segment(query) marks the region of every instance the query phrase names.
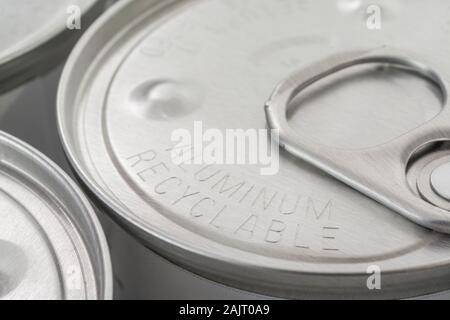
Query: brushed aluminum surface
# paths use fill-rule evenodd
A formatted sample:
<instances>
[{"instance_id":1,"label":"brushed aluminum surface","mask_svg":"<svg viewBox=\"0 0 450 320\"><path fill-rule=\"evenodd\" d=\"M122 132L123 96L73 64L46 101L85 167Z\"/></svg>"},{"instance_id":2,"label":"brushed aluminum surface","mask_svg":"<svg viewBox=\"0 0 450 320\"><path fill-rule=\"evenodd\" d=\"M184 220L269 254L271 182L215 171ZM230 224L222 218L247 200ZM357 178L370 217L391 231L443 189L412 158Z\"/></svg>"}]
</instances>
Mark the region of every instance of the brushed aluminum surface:
<instances>
[{"instance_id":1,"label":"brushed aluminum surface","mask_svg":"<svg viewBox=\"0 0 450 320\"><path fill-rule=\"evenodd\" d=\"M436 193L445 199L450 201L450 163L448 158L447 162L437 167L433 172L430 177L432 186Z\"/></svg>"},{"instance_id":2,"label":"brushed aluminum surface","mask_svg":"<svg viewBox=\"0 0 450 320\"><path fill-rule=\"evenodd\" d=\"M421 50L422 55L448 56L449 48L447 39L450 5L447 1L435 1L432 6L421 1L396 2L378 1L384 12L383 28L377 32L366 27L366 9L371 1L246 0L132 1L123 0L102 16L80 41L70 57L63 74L58 97L58 118L60 133L67 155L77 173L99 202L108 208L113 217L146 245L172 261L207 278L246 290L281 297L362 298L413 297L450 288L450 237L421 227L285 152L281 154L280 172L274 176L261 176L256 166L175 166L170 158L171 134L177 128L192 129L193 122L201 120L207 128L266 128L264 104L277 84L293 72L343 50L367 50L387 46L408 50ZM440 94L433 84L408 72L363 68L334 79L317 88L290 119L298 125L306 125L315 138L335 146L351 144L353 148L375 146L410 131L436 116L442 109ZM366 285L368 268L374 265L382 270L383 290L369 290Z\"/></svg>"}]
</instances>

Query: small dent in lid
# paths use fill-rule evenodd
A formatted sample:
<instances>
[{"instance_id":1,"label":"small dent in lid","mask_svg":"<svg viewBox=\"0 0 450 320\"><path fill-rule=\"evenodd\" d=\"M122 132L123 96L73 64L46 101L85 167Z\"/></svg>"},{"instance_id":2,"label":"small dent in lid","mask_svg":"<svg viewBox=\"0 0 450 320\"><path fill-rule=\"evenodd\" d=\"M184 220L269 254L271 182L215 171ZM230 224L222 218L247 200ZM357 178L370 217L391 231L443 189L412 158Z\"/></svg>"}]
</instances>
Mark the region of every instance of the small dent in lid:
<instances>
[{"instance_id":1,"label":"small dent in lid","mask_svg":"<svg viewBox=\"0 0 450 320\"><path fill-rule=\"evenodd\" d=\"M168 120L183 117L192 113L201 106L203 98L200 89L194 85L184 81L183 82L166 79L161 79L157 80L150 80L140 84L133 90L130 96L130 103L134 112L139 115L148 119L163 120Z\"/></svg>"}]
</instances>

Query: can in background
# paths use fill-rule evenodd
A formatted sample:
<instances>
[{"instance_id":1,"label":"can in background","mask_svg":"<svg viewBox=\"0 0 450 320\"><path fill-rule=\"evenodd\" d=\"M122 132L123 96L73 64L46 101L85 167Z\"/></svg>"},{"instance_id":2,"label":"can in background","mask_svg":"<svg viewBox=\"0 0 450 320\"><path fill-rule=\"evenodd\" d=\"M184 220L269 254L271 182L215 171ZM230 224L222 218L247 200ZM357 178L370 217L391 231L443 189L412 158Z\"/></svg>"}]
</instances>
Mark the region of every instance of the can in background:
<instances>
[{"instance_id":1,"label":"can in background","mask_svg":"<svg viewBox=\"0 0 450 320\"><path fill-rule=\"evenodd\" d=\"M103 0L42 0L38 1L28 0L3 0L0 6L0 129L5 131L29 143L67 169L66 162L60 144L56 128L55 105L57 87L64 60L77 40L90 24L104 9L107 2Z\"/></svg>"},{"instance_id":2,"label":"can in background","mask_svg":"<svg viewBox=\"0 0 450 320\"><path fill-rule=\"evenodd\" d=\"M64 172L38 151L21 141L0 131L0 250L1 254L0 265L0 299L29 300L102 300L112 298L112 273L108 246L100 224L91 205L79 188Z\"/></svg>"}]
</instances>

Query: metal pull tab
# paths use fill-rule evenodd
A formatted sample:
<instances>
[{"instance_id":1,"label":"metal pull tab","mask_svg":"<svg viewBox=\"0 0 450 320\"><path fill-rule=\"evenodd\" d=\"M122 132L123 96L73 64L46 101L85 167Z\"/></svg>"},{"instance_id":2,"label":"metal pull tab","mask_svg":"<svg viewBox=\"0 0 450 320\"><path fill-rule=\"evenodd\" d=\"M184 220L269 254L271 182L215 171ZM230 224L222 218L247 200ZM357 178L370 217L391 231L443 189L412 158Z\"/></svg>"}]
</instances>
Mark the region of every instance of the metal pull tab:
<instances>
[{"instance_id":1,"label":"metal pull tab","mask_svg":"<svg viewBox=\"0 0 450 320\"><path fill-rule=\"evenodd\" d=\"M432 62L426 64L410 58L411 54L406 54L395 51L383 49L382 53L352 52L333 56L310 67L297 72L279 84L266 104L266 115L268 124L271 129L278 129L280 136L280 145L290 153L308 162L368 196L422 226L444 233L450 233L450 212L425 200L412 191L408 185L406 177L406 169L408 162L413 154L429 143L441 141L450 141L450 108L447 104L448 82L450 78L450 72L444 70L438 74ZM321 145L311 139L302 129L294 130L289 126L287 115L289 105L292 100L306 88L318 81L341 70L357 65L370 63L385 64L398 68L406 69L426 78L438 85L442 92L444 99L444 108L436 117L417 128L387 143L375 147L357 150L346 150ZM443 183L434 177L434 184L442 188Z\"/></svg>"}]
</instances>

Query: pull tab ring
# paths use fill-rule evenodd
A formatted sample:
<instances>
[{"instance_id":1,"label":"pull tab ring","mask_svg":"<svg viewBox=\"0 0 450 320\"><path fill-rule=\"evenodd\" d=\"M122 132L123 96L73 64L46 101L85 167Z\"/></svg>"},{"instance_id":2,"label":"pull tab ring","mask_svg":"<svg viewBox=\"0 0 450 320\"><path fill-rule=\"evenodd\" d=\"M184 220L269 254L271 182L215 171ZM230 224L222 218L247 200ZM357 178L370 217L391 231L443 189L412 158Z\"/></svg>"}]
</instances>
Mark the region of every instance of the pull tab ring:
<instances>
[{"instance_id":1,"label":"pull tab ring","mask_svg":"<svg viewBox=\"0 0 450 320\"><path fill-rule=\"evenodd\" d=\"M280 144L286 151L318 168L416 223L433 230L450 234L450 212L434 205L419 197L409 187L406 178L406 166L412 154L423 146L431 142L442 141L450 141L450 108L447 104L448 81L450 74L444 70L438 74L433 67L433 63L423 63L418 59L412 59L410 54L384 49L382 53L352 52L333 56L305 69L299 70L279 84L266 104L265 109L267 122L270 129L275 129L279 131ZM287 119L288 107L291 101L305 89L323 78L353 66L372 63L385 64L413 72L435 83L441 89L444 100L444 107L438 116L419 127L387 143L375 147L357 150L348 150L329 147L321 145L311 139L301 128L294 131L290 126Z\"/></svg>"}]
</instances>

